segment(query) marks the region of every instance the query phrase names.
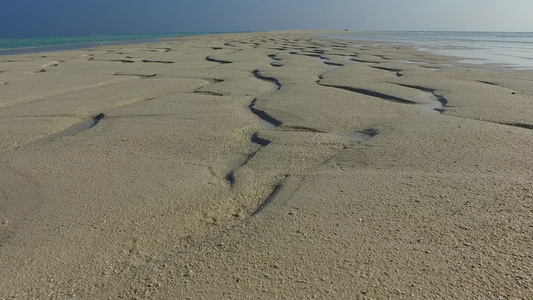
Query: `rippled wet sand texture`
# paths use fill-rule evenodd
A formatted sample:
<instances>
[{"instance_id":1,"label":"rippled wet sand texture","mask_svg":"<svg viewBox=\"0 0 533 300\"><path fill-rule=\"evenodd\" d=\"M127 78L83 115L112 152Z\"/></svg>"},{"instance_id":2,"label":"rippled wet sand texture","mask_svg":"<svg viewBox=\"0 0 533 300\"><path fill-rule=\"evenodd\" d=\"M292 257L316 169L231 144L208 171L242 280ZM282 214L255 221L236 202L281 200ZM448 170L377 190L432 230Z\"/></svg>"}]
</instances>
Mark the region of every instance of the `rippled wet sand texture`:
<instances>
[{"instance_id":1,"label":"rippled wet sand texture","mask_svg":"<svg viewBox=\"0 0 533 300\"><path fill-rule=\"evenodd\" d=\"M233 298L412 299L451 298L524 299L533 297L533 199L533 75L526 71L502 72L453 66L455 59L415 51L403 46L375 46L365 42L327 40L307 32L267 32L182 38L159 43L127 45L76 51L0 57L0 298L30 299L173 298Z\"/></svg>"}]
</instances>

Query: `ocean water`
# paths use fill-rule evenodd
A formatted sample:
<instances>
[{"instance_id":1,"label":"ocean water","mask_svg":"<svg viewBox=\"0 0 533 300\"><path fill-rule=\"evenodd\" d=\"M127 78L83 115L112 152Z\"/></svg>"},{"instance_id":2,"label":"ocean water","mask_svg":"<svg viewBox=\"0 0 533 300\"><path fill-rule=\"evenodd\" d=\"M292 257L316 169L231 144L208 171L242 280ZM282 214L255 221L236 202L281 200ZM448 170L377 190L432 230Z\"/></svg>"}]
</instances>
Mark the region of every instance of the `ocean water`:
<instances>
[{"instance_id":1,"label":"ocean water","mask_svg":"<svg viewBox=\"0 0 533 300\"><path fill-rule=\"evenodd\" d=\"M408 44L413 46L422 51L427 51L438 54L460 57L462 63L494 65L519 69L533 69L533 32L430 32L424 31L416 32L412 31L406 32L399 32L349 32L332 35L326 35L331 38L353 40L362 40L380 42L385 42L397 44Z\"/></svg>"},{"instance_id":2,"label":"ocean water","mask_svg":"<svg viewBox=\"0 0 533 300\"><path fill-rule=\"evenodd\" d=\"M57 37L35 38L18 38L0 39L0 55L5 55L54 51L83 49L105 45L128 44L148 42L160 40L166 38L203 35L221 33L223 32L207 32L203 33L181 33L159 34L101 35L82 36L72 37Z\"/></svg>"}]
</instances>

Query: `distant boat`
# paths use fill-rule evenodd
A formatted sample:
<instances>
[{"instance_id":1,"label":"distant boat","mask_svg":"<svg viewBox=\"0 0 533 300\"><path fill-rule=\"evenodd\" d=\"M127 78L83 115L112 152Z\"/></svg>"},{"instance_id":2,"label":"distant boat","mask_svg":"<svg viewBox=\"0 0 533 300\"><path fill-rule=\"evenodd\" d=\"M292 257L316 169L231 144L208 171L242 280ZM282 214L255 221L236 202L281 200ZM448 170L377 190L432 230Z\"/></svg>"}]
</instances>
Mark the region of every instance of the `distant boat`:
<instances>
[{"instance_id":1,"label":"distant boat","mask_svg":"<svg viewBox=\"0 0 533 300\"><path fill-rule=\"evenodd\" d=\"M348 29L344 29L344 31L348 31Z\"/></svg>"}]
</instances>

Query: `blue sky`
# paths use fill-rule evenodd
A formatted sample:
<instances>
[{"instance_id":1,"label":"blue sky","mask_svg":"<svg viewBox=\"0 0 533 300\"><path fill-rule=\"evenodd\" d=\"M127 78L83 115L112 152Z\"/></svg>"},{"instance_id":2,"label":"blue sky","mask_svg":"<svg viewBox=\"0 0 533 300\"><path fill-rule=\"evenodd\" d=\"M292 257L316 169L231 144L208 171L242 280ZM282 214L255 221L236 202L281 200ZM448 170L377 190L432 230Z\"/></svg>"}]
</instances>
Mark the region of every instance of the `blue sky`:
<instances>
[{"instance_id":1,"label":"blue sky","mask_svg":"<svg viewBox=\"0 0 533 300\"><path fill-rule=\"evenodd\" d=\"M14 37L66 36L81 35L138 33L210 32L217 31L245 31L295 29L341 29L348 28L352 30L433 30L502 31L533 31L533 0L352 0L199 0L189 1L167 0L2 0L0 4L0 19L2 23L0 30L0 38Z\"/></svg>"}]
</instances>

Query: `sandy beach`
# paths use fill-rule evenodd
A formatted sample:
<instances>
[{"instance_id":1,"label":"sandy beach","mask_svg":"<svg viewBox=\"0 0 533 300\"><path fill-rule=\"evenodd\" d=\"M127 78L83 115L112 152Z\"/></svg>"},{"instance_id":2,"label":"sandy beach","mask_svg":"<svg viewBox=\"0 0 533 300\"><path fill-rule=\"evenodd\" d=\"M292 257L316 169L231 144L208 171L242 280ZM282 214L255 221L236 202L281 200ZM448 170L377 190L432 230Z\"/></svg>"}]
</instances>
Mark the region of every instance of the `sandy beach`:
<instances>
[{"instance_id":1,"label":"sandy beach","mask_svg":"<svg viewBox=\"0 0 533 300\"><path fill-rule=\"evenodd\" d=\"M457 58L434 55L405 46L327 39L316 32L290 31L226 34L182 38L156 43L112 46L82 50L0 56L0 299L518 299L533 299L533 71L499 70L457 65Z\"/></svg>"}]
</instances>

